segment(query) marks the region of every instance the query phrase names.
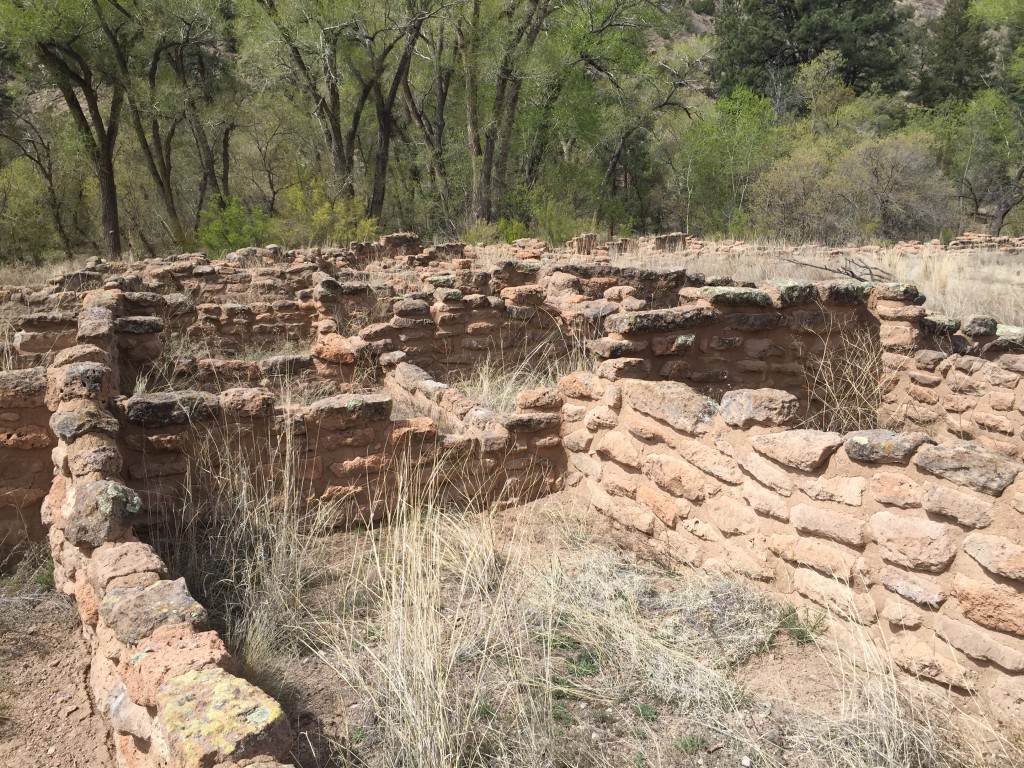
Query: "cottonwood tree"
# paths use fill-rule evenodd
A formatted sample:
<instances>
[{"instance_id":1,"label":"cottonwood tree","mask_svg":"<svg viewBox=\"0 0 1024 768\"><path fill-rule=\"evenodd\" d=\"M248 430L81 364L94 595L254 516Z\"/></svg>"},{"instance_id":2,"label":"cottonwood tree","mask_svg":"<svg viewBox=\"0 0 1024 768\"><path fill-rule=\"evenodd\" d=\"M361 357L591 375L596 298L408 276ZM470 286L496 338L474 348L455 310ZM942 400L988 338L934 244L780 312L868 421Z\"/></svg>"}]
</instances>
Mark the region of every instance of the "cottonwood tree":
<instances>
[{"instance_id":1,"label":"cottonwood tree","mask_svg":"<svg viewBox=\"0 0 1024 768\"><path fill-rule=\"evenodd\" d=\"M29 4L8 0L0 0L0 37L7 41L18 60L18 74L23 81L41 89L53 87L61 94L93 165L97 177L105 251L110 258L118 258L121 252L121 225L114 162L126 93L124 81L117 74L117 66L92 4L75 0L56 0Z\"/></svg>"}]
</instances>

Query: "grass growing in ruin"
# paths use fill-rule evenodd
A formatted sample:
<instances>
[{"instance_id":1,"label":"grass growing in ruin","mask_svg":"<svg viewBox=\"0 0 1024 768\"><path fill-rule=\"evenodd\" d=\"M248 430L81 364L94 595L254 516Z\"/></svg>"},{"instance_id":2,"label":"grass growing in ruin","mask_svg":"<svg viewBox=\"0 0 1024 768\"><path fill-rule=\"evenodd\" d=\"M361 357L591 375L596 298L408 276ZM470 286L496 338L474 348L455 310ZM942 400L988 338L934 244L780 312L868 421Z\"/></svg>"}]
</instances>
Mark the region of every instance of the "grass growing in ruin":
<instances>
[{"instance_id":1,"label":"grass growing in ruin","mask_svg":"<svg viewBox=\"0 0 1024 768\"><path fill-rule=\"evenodd\" d=\"M490 355L482 362L475 364L452 382L471 398L485 407L498 412L514 411L516 396L524 390L553 387L563 377L575 372L593 370L598 360L586 345L593 333L573 330L566 332L555 332L516 355L507 357L499 353Z\"/></svg>"},{"instance_id":2,"label":"grass growing in ruin","mask_svg":"<svg viewBox=\"0 0 1024 768\"><path fill-rule=\"evenodd\" d=\"M882 360L883 350L878 333L878 329L839 321L830 313L825 313L828 327L817 335L823 351L810 356L804 366L804 382L809 410L802 423L803 427L843 433L858 430L873 429L878 426L878 415L885 390L885 378Z\"/></svg>"},{"instance_id":3,"label":"grass growing in ruin","mask_svg":"<svg viewBox=\"0 0 1024 768\"><path fill-rule=\"evenodd\" d=\"M207 607L248 675L284 701L301 731L295 761L302 766L442 766L734 766L747 756L753 765L861 768L959 768L986 763L960 722L938 707L915 685L899 681L870 644L853 660L833 651L822 619L778 603L744 582L698 573L675 574L616 547L613 530L565 496L502 512L474 497L455 498L446 488L446 467L420 470L406 462L379 491L374 507L385 511L389 525L331 532L345 506L304 502L309 488L288 473L259 471L268 458L301 470L297 438L285 435L240 453L216 430L193 462L186 498L162 542L161 553ZM760 665L776 657L786 683L813 667L830 685L828 696L774 692L750 682ZM987 745L994 764L1011 765L1024 754L1004 742Z\"/></svg>"}]
</instances>

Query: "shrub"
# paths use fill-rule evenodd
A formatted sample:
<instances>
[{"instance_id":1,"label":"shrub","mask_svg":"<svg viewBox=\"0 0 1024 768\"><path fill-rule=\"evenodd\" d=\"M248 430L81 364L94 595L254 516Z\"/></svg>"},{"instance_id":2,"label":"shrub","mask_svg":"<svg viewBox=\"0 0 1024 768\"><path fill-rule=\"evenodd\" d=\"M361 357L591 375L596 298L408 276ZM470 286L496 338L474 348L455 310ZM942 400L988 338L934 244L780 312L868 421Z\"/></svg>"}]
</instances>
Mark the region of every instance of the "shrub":
<instances>
[{"instance_id":1,"label":"shrub","mask_svg":"<svg viewBox=\"0 0 1024 768\"><path fill-rule=\"evenodd\" d=\"M274 237L289 245L329 244L345 246L354 241L363 242L375 240L380 234L377 219L366 216L362 202L357 198L348 196L332 197L325 182L320 179L314 179L307 184L294 186L283 192L280 210L273 223Z\"/></svg>"},{"instance_id":2,"label":"shrub","mask_svg":"<svg viewBox=\"0 0 1024 768\"><path fill-rule=\"evenodd\" d=\"M27 158L17 158L0 171L0 261L31 261L37 265L42 259L44 252L54 245L54 226L47 208L45 182Z\"/></svg>"},{"instance_id":3,"label":"shrub","mask_svg":"<svg viewBox=\"0 0 1024 768\"><path fill-rule=\"evenodd\" d=\"M509 243L528 236L528 232L526 224L517 219L509 219L501 218L497 225L498 232L502 240Z\"/></svg>"},{"instance_id":4,"label":"shrub","mask_svg":"<svg viewBox=\"0 0 1024 768\"><path fill-rule=\"evenodd\" d=\"M269 233L269 218L257 208L250 208L239 196L230 196L226 198L217 197L201 212L198 233L199 239L204 248L213 253L221 254L236 249L265 242Z\"/></svg>"}]
</instances>

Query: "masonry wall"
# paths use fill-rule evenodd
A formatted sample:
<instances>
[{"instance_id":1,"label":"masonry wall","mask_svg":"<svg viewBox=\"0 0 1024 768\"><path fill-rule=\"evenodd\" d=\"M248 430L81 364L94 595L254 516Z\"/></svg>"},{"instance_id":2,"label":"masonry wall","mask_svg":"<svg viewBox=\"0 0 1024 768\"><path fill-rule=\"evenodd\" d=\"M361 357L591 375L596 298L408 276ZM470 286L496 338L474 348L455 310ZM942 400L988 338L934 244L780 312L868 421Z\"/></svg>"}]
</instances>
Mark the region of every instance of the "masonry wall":
<instances>
[{"instance_id":1,"label":"masonry wall","mask_svg":"<svg viewBox=\"0 0 1024 768\"><path fill-rule=\"evenodd\" d=\"M869 306L883 288L864 283L782 283L761 288L721 287L682 288L679 292L680 305L671 308L621 312L607 316L603 325L605 335L592 344L594 351L604 360L598 369L604 376L685 381L716 399L730 389L765 387L784 389L805 400L808 372L829 347L842 345L844 330L860 326L866 333L882 334L881 323Z\"/></svg>"},{"instance_id":2,"label":"masonry wall","mask_svg":"<svg viewBox=\"0 0 1024 768\"><path fill-rule=\"evenodd\" d=\"M292 732L280 705L263 692L232 673L233 664L220 638L207 628L207 613L190 595L182 579L169 580L164 563L150 546L136 539L131 522L143 512L139 496L121 481L127 463L118 446L120 423L106 408L116 390L118 353L116 296L106 291L88 295L79 322L78 343L46 373L44 404L52 413L49 426L59 440L53 451L53 483L42 505L42 522L48 529L57 589L73 595L92 654L87 680L95 706L111 725L119 763L135 768L251 763L273 765L291 750Z\"/></svg>"},{"instance_id":3,"label":"masonry wall","mask_svg":"<svg viewBox=\"0 0 1024 768\"><path fill-rule=\"evenodd\" d=\"M883 410L883 418L915 425L933 435L968 440L1010 457L1019 458L1024 454L1024 385L1021 378L1024 373L1024 329L999 325L993 318L971 317L964 321L937 315L924 315L918 320L913 348L893 358L893 383Z\"/></svg>"},{"instance_id":4,"label":"masonry wall","mask_svg":"<svg viewBox=\"0 0 1024 768\"><path fill-rule=\"evenodd\" d=\"M831 613L837 625L858 626L889 652L904 671L951 687L981 691L1000 719L1024 718L1024 477L1022 464L970 442L882 430L847 434L788 429L799 409L795 396L776 390L739 390L728 393L719 406L683 383L607 379L591 374L576 374L561 381L553 395L561 398L562 438L569 464L568 482L578 485L595 508L639 535L677 566L734 574L755 580L786 599L810 603Z\"/></svg>"},{"instance_id":5,"label":"masonry wall","mask_svg":"<svg viewBox=\"0 0 1024 768\"><path fill-rule=\"evenodd\" d=\"M49 451L57 444L48 424L50 414L45 405L46 368L36 368L0 372L0 563L26 542L41 540L44 533L40 520L40 504L50 485L54 473Z\"/></svg>"}]
</instances>

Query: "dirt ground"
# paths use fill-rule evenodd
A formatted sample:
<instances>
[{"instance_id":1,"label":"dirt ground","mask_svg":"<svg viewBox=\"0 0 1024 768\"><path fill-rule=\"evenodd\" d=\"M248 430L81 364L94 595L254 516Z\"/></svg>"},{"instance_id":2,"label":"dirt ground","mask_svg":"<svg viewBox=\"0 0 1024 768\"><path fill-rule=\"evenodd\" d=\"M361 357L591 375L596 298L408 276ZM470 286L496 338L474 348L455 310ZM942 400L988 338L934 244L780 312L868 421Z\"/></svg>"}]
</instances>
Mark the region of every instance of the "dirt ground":
<instances>
[{"instance_id":1,"label":"dirt ground","mask_svg":"<svg viewBox=\"0 0 1024 768\"><path fill-rule=\"evenodd\" d=\"M52 594L47 596L27 598L0 598L0 766L6 768L114 768L115 764L103 721L96 713L87 690L88 650L81 633L78 618L69 602Z\"/></svg>"}]
</instances>

